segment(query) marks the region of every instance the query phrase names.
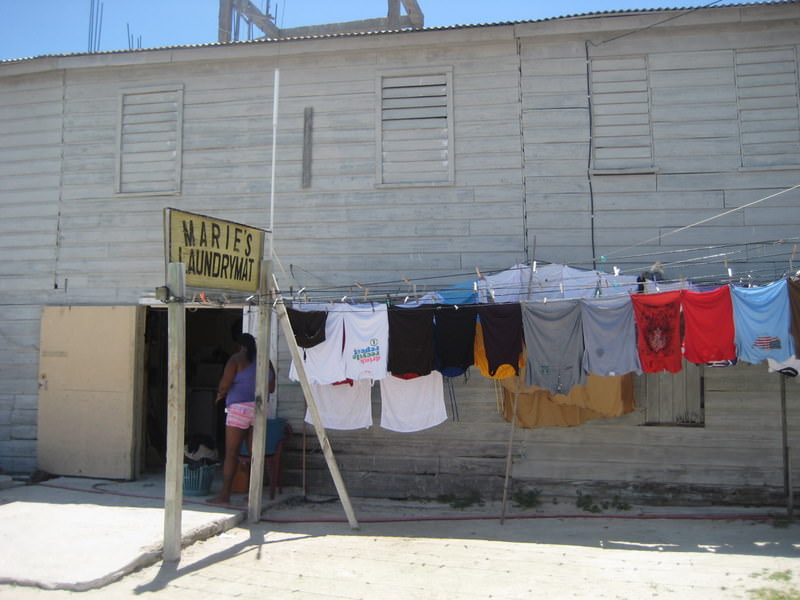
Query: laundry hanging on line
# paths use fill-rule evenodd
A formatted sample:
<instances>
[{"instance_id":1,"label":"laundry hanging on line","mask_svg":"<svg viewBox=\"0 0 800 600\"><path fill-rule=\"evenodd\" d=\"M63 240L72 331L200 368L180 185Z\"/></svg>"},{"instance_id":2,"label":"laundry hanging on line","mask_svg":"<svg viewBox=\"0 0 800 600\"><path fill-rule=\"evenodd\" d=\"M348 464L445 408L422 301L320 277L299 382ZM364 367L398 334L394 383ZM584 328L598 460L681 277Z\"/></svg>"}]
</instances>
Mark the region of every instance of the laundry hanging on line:
<instances>
[{"instance_id":1,"label":"laundry hanging on line","mask_svg":"<svg viewBox=\"0 0 800 600\"><path fill-rule=\"evenodd\" d=\"M426 295L428 301L389 306L383 303L296 304L297 311L326 310L325 341L305 350L304 363L311 382L328 385L347 379L375 381L426 376L429 364L441 374L462 373L472 364L485 376L500 379L519 376L521 365L526 367L528 387L541 384L552 393L567 393L588 375L616 376L632 373L678 372L683 358L697 364L734 364L737 357L748 362L784 361L794 354L794 340L789 331L797 326L789 295L799 293L800 287L784 279L759 288L740 288L729 284L701 292L685 281L682 289L639 294L634 278L623 278L556 265L547 265L536 271L518 265L506 272L471 281L473 294L467 294L470 285L462 284ZM572 314L570 326L552 331L559 341L555 342L536 323L563 311ZM471 303L460 306L446 301L456 296ZM523 308L532 315L533 321L524 327ZM397 361L392 361L392 343L396 343ZM603 334L605 326L614 328L615 335ZM500 299L518 298L518 302L496 302ZM294 363L289 377L298 379ZM570 358L564 365L559 351ZM397 323L390 328L389 312ZM730 337L736 331L735 345Z\"/></svg>"}]
</instances>

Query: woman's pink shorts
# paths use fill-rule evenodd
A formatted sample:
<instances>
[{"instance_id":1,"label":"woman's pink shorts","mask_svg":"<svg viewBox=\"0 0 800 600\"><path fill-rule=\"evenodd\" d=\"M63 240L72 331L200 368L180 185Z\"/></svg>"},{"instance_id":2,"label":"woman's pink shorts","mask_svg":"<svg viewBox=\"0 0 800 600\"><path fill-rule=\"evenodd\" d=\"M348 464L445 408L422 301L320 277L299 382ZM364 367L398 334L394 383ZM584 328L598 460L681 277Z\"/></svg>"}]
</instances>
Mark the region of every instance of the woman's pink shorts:
<instances>
[{"instance_id":1,"label":"woman's pink shorts","mask_svg":"<svg viewBox=\"0 0 800 600\"><path fill-rule=\"evenodd\" d=\"M241 429L248 429L254 424L255 402L244 402L242 403L236 403L226 407L226 426L235 427Z\"/></svg>"}]
</instances>

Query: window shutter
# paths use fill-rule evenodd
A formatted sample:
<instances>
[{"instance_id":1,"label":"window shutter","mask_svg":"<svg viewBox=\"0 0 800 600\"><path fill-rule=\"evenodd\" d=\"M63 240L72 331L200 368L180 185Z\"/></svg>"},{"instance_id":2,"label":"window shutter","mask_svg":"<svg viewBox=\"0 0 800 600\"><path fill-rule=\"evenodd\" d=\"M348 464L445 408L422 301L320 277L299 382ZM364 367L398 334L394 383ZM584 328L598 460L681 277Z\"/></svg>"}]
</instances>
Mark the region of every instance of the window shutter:
<instances>
[{"instance_id":1,"label":"window shutter","mask_svg":"<svg viewBox=\"0 0 800 600\"><path fill-rule=\"evenodd\" d=\"M591 62L591 74L593 157L593 168L600 169L651 168L653 163L649 87L646 58L633 56L624 58L593 58Z\"/></svg>"},{"instance_id":2,"label":"window shutter","mask_svg":"<svg viewBox=\"0 0 800 600\"><path fill-rule=\"evenodd\" d=\"M451 83L450 73L387 76L381 77L380 140L380 184L414 184L447 183L453 181L451 105L450 93Z\"/></svg>"},{"instance_id":3,"label":"window shutter","mask_svg":"<svg viewBox=\"0 0 800 600\"><path fill-rule=\"evenodd\" d=\"M800 114L798 92L797 58L793 48L765 50L736 51L736 83L741 137L742 167L761 167L795 165L800 162Z\"/></svg>"},{"instance_id":4,"label":"window shutter","mask_svg":"<svg viewBox=\"0 0 800 600\"><path fill-rule=\"evenodd\" d=\"M118 170L117 175L117 193L180 193L183 89L168 89L123 93L121 99Z\"/></svg>"}]
</instances>

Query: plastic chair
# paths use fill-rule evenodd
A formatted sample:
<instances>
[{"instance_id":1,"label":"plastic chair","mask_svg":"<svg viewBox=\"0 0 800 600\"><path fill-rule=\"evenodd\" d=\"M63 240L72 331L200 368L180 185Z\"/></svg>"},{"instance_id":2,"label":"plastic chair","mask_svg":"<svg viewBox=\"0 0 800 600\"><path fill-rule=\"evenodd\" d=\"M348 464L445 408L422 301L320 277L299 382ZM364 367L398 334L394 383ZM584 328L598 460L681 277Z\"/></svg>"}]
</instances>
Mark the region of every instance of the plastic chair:
<instances>
[{"instance_id":1,"label":"plastic chair","mask_svg":"<svg viewBox=\"0 0 800 600\"><path fill-rule=\"evenodd\" d=\"M291 426L286 419L276 418L267 420L267 445L265 453L265 475L269 480L271 500L275 498L276 490L282 491L281 483L282 469L282 449L285 442L291 438L293 431ZM240 450L240 463L244 459L249 465L249 452L244 441Z\"/></svg>"}]
</instances>

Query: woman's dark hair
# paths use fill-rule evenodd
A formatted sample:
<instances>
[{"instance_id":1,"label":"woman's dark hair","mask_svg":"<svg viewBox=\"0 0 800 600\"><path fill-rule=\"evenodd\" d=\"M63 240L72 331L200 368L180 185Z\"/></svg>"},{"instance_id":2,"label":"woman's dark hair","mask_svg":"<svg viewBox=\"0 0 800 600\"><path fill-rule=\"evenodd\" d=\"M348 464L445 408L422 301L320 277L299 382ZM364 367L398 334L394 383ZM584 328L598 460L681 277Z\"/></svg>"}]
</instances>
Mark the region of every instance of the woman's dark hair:
<instances>
[{"instance_id":1,"label":"woman's dark hair","mask_svg":"<svg viewBox=\"0 0 800 600\"><path fill-rule=\"evenodd\" d=\"M245 349L247 358L249 362L253 362L256 356L256 342L254 337L250 334L246 333L241 333L238 338L238 343Z\"/></svg>"}]
</instances>

